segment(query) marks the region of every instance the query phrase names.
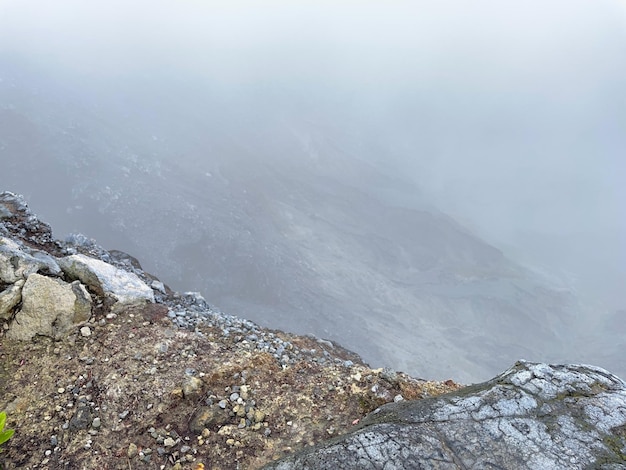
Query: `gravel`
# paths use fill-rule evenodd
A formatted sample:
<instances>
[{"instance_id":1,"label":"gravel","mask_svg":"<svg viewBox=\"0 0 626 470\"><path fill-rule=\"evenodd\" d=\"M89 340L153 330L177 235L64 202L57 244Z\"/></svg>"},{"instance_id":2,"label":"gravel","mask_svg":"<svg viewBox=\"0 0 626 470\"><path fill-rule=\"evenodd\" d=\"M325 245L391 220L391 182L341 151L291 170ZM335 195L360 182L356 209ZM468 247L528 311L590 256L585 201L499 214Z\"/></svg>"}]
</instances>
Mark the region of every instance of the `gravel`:
<instances>
[{"instance_id":1,"label":"gravel","mask_svg":"<svg viewBox=\"0 0 626 470\"><path fill-rule=\"evenodd\" d=\"M174 325L182 329L193 331L199 335L203 335L201 328L211 328L219 331L223 338L228 338L238 347L243 349L269 352L283 367L287 367L313 355L318 355L318 362L325 363L324 356L328 355L327 351L309 350L301 350L291 343L280 338L275 333L264 330L254 322L224 313L210 306L198 292L187 292L185 293L175 293L163 299L164 303L168 306L168 316ZM335 358L335 362L349 368L354 365L352 361L345 361ZM230 400L235 401L236 397Z\"/></svg>"}]
</instances>

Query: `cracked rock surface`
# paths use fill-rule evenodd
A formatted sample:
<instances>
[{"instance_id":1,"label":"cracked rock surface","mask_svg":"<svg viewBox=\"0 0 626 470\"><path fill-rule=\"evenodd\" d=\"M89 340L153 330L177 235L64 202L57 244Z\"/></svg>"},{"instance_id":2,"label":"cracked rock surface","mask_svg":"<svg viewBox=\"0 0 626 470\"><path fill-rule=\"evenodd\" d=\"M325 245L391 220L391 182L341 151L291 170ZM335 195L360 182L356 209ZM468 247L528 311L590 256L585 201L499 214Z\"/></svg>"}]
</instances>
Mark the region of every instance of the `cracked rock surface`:
<instances>
[{"instance_id":1,"label":"cracked rock surface","mask_svg":"<svg viewBox=\"0 0 626 470\"><path fill-rule=\"evenodd\" d=\"M343 469L463 469L494 468L521 469L626 468L626 383L603 369L584 365L552 365L520 361L510 369L490 381L434 398L384 405L367 416L357 429L348 434L286 458L265 468L278 470L326 468Z\"/></svg>"}]
</instances>

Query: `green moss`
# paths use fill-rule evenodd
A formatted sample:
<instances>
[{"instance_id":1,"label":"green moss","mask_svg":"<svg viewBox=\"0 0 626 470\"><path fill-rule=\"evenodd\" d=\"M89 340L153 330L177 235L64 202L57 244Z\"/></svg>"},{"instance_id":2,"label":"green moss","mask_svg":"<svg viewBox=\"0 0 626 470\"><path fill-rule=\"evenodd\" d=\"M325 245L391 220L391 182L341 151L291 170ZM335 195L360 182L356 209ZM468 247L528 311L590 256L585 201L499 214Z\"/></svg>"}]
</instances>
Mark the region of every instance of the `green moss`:
<instances>
[{"instance_id":1,"label":"green moss","mask_svg":"<svg viewBox=\"0 0 626 470\"><path fill-rule=\"evenodd\" d=\"M597 459L596 463L597 465L608 464L624 464L626 461L626 442L623 436L620 436L619 430L617 434L608 435L603 438L603 442L610 452Z\"/></svg>"}]
</instances>

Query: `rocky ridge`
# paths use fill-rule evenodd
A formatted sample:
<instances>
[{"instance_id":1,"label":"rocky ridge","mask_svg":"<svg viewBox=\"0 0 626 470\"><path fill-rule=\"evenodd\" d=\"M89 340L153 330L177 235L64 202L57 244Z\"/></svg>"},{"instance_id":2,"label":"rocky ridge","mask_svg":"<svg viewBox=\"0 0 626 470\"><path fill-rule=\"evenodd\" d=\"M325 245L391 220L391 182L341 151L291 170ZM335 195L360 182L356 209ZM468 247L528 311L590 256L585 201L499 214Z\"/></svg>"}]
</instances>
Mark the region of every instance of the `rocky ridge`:
<instances>
[{"instance_id":1,"label":"rocky ridge","mask_svg":"<svg viewBox=\"0 0 626 470\"><path fill-rule=\"evenodd\" d=\"M358 356L327 340L270 330L214 309L197 293L176 293L142 269L138 261L125 253L106 250L80 234L63 241L53 239L50 227L33 216L21 196L2 192L0 201L0 409L8 411L8 426L17 430L0 457L4 469L145 469L349 468L527 468L626 468L626 383L596 367L551 365L522 362L489 382L463 388L453 381L431 382L386 369L370 369Z\"/></svg>"}]
</instances>

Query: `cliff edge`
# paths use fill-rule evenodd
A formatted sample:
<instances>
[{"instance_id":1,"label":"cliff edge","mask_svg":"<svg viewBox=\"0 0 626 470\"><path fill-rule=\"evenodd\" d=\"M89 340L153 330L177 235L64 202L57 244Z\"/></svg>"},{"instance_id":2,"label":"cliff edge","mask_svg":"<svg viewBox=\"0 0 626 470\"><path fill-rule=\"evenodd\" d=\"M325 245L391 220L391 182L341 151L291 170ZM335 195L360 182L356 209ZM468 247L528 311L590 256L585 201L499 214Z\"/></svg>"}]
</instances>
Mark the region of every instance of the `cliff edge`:
<instances>
[{"instance_id":1,"label":"cliff edge","mask_svg":"<svg viewBox=\"0 0 626 470\"><path fill-rule=\"evenodd\" d=\"M36 218L19 195L0 193L0 409L8 413L7 427L17 430L0 455L0 465L7 469L145 469L330 468L465 468L491 464L514 468L626 468L626 384L602 369L584 366L554 366L521 362L491 382L464 388L450 380L443 382L426 381L387 369L370 369L357 355L328 340L270 330L212 308L198 293L175 293L155 277L143 271L137 259L118 251L107 251L81 234L64 241L55 240L50 227Z\"/></svg>"}]
</instances>

